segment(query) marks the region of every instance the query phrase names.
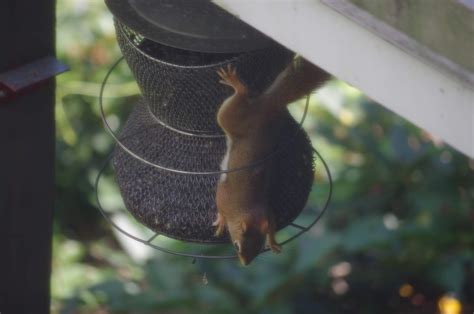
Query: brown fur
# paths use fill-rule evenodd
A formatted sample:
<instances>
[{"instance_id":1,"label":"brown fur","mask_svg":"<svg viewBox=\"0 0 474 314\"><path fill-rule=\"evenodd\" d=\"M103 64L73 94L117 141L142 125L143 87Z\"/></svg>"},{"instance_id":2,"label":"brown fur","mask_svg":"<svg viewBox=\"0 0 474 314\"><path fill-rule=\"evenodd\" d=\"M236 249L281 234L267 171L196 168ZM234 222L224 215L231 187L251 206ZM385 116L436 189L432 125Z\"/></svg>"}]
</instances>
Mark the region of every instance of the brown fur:
<instances>
[{"instance_id":1,"label":"brown fur","mask_svg":"<svg viewBox=\"0 0 474 314\"><path fill-rule=\"evenodd\" d=\"M225 133L228 141L228 160L227 165L222 165L227 169L239 168L263 159L276 149L277 142L282 131L281 122L286 110L286 105L309 93L329 78L327 73L303 59L299 58L294 61L278 76L270 87L261 95L255 98L249 98L246 86L239 80L236 70L230 66L218 71L222 83L233 88L235 93L223 102L217 114L218 123ZM269 180L274 168L271 159L252 168L223 174L217 188L216 197L218 216L214 224L217 228L215 234L220 235L227 228L242 264L247 265L262 251L265 241L273 252L280 253L280 248L275 239L275 228L273 212L269 205Z\"/></svg>"}]
</instances>

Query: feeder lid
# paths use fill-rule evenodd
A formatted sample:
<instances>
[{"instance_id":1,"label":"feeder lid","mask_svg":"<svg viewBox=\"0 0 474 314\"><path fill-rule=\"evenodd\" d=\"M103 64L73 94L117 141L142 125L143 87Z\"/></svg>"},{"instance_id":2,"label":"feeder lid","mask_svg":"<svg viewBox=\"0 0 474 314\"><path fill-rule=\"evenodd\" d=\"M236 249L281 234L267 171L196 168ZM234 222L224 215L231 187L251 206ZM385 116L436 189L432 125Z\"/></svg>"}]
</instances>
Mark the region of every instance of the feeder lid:
<instances>
[{"instance_id":1,"label":"feeder lid","mask_svg":"<svg viewBox=\"0 0 474 314\"><path fill-rule=\"evenodd\" d=\"M211 53L233 53L249 51L263 48L272 44L273 40L253 28L208 0L104 0L109 9L118 20L134 31L151 40L169 46L186 50Z\"/></svg>"}]
</instances>

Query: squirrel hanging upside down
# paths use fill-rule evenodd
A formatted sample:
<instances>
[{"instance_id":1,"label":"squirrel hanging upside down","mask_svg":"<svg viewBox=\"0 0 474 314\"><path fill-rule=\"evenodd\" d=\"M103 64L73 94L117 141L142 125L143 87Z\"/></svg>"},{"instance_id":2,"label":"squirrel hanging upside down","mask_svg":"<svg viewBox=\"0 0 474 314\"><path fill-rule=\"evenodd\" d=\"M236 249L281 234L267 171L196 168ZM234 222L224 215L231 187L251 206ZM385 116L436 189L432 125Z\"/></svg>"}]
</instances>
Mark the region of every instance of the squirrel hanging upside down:
<instances>
[{"instance_id":1,"label":"squirrel hanging upside down","mask_svg":"<svg viewBox=\"0 0 474 314\"><path fill-rule=\"evenodd\" d=\"M289 64L277 77L274 81L260 96L253 98L249 97L247 88L239 79L236 69L229 65L226 69L221 68L217 73L221 79L221 83L232 87L235 93L224 101L219 110L217 116L218 123L226 135L227 149L221 165L221 170L225 170L238 168L253 164L264 159L276 149L282 130L282 123L286 113L288 104L306 95L323 83L329 78L329 74L299 56ZM261 252L264 247L265 242L272 251L278 254L281 250L275 239L275 225L273 209L269 207L269 190L272 173L277 172L271 157L263 162L246 169L222 174L217 187L216 198L216 203L218 211L217 218L213 225L217 227L215 235L221 235L227 228L241 263L246 266Z\"/></svg>"}]
</instances>

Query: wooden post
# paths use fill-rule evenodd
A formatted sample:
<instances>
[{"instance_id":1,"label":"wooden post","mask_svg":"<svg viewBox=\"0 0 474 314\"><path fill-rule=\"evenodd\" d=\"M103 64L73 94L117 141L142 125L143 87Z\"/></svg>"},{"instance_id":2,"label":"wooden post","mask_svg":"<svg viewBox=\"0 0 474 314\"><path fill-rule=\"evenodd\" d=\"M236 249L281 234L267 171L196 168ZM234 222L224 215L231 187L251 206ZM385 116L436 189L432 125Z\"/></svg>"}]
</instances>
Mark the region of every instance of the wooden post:
<instances>
[{"instance_id":1,"label":"wooden post","mask_svg":"<svg viewBox=\"0 0 474 314\"><path fill-rule=\"evenodd\" d=\"M0 314L25 313L49 313L50 302L49 289L51 265L52 218L54 198L54 80L50 80L37 88L6 102L0 102ZM0 5L0 73L49 55L54 55L55 50L54 39L55 19L54 0L1 0Z\"/></svg>"}]
</instances>

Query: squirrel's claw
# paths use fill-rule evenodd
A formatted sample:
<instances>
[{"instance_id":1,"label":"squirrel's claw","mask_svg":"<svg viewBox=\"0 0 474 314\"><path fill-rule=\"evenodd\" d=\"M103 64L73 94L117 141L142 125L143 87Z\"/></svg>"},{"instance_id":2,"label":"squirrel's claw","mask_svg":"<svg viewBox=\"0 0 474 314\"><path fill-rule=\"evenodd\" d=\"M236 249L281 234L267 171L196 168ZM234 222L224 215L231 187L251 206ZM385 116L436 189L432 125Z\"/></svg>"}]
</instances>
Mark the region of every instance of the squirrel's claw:
<instances>
[{"instance_id":1,"label":"squirrel's claw","mask_svg":"<svg viewBox=\"0 0 474 314\"><path fill-rule=\"evenodd\" d=\"M270 248L272 252L277 254L281 252L281 246L279 245L278 244L275 239L274 234L269 234L271 233L267 234L267 244L269 248Z\"/></svg>"},{"instance_id":2,"label":"squirrel's claw","mask_svg":"<svg viewBox=\"0 0 474 314\"><path fill-rule=\"evenodd\" d=\"M226 225L224 217L219 213L218 212L216 220L213 222L212 226L217 226L216 233L215 231L215 236L221 236L223 233L225 229Z\"/></svg>"},{"instance_id":3,"label":"squirrel's claw","mask_svg":"<svg viewBox=\"0 0 474 314\"><path fill-rule=\"evenodd\" d=\"M219 75L219 77L223 78L227 75L226 74L223 68L221 68L215 72Z\"/></svg>"},{"instance_id":4,"label":"squirrel's claw","mask_svg":"<svg viewBox=\"0 0 474 314\"><path fill-rule=\"evenodd\" d=\"M269 247L273 253L277 254L281 253L281 246L277 244L271 244Z\"/></svg>"},{"instance_id":5,"label":"squirrel's claw","mask_svg":"<svg viewBox=\"0 0 474 314\"><path fill-rule=\"evenodd\" d=\"M246 94L247 93L247 89L245 85L241 82L237 74L236 68L229 64L228 64L226 69L222 68L216 71L216 72L221 79L219 82L223 84L227 85L231 87L238 93L242 94Z\"/></svg>"}]
</instances>

